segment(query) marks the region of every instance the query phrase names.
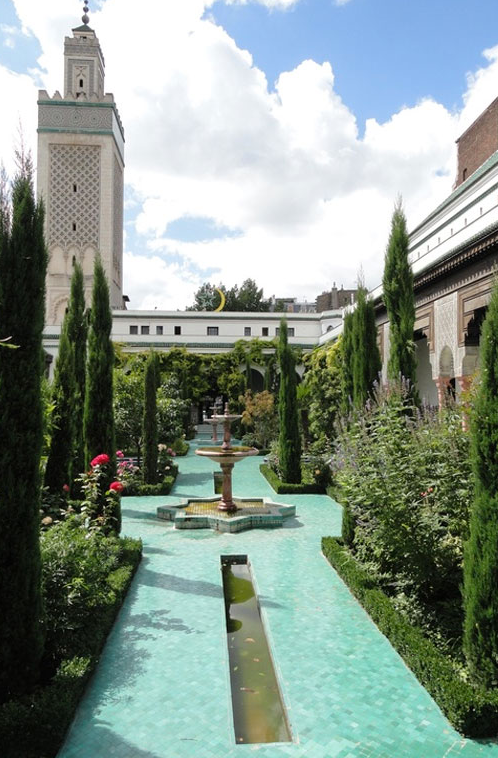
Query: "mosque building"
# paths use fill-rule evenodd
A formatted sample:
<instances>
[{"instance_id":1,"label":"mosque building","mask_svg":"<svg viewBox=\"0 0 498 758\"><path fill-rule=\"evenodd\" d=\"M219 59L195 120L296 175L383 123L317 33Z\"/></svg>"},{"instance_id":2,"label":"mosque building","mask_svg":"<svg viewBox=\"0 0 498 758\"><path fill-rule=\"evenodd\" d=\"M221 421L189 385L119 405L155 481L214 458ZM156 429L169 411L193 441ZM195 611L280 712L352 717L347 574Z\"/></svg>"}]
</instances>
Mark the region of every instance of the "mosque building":
<instances>
[{"instance_id":1,"label":"mosque building","mask_svg":"<svg viewBox=\"0 0 498 758\"><path fill-rule=\"evenodd\" d=\"M68 300L73 264L77 260L83 267L87 303L90 299L95 255L100 254L109 285L113 320L113 338L131 353L149 349L166 350L181 345L196 353L228 352L238 339L273 339L277 334L282 313L234 313L127 310L123 286L123 201L124 131L113 95L104 92L104 59L96 33L90 26L86 2L81 24L64 41L64 95L38 92L38 193L46 204L45 234L49 252L44 347L50 363L57 354L60 329ZM452 193L410 233L409 256L414 275L416 318L414 337L418 361L417 379L420 395L432 404L442 403L447 392L457 394L467 388L469 379L478 366L480 330L495 279L498 262L498 97L458 139L458 174ZM354 298L350 290L344 291L345 301L321 294L316 312L286 312L290 343L307 351L336 338L341 331L344 305ZM379 345L384 367L388 363L389 325L380 286L370 292L376 306Z\"/></svg>"}]
</instances>

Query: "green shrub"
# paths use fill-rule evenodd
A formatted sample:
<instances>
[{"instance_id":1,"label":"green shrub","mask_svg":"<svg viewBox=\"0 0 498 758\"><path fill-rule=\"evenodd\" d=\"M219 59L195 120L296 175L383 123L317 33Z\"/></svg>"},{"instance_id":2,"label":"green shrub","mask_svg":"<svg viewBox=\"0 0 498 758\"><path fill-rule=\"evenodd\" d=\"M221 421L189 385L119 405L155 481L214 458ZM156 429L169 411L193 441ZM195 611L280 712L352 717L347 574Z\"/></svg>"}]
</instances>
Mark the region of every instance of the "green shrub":
<instances>
[{"instance_id":1,"label":"green shrub","mask_svg":"<svg viewBox=\"0 0 498 758\"><path fill-rule=\"evenodd\" d=\"M376 390L375 398L338 433L336 447L332 461L334 485L340 489L342 503L346 506L344 516L353 523L345 524L345 535L354 533L353 544L356 558L384 580L384 585L399 588L419 602L430 603L435 599L460 598L463 547L468 531L468 507L471 494L471 485L468 436L462 429L461 410L451 405L441 414L425 409L415 410L408 385L404 383Z\"/></svg>"},{"instance_id":2,"label":"green shrub","mask_svg":"<svg viewBox=\"0 0 498 758\"><path fill-rule=\"evenodd\" d=\"M88 679L93 669L141 558L141 542L128 538L108 537L96 532L88 532L81 528L78 518L56 524L41 536L43 590L46 611L47 643L43 664L44 681L32 694L0 706L0 744L2 748L2 758L51 758L57 753Z\"/></svg>"},{"instance_id":3,"label":"green shrub","mask_svg":"<svg viewBox=\"0 0 498 758\"><path fill-rule=\"evenodd\" d=\"M322 552L376 624L437 703L452 725L461 733L470 737L484 737L495 736L498 732L498 691L475 687L463 680L452 660L439 651L432 642L425 637L421 629L415 627L400 613L395 609L391 601L378 587L374 579L365 572L337 539L325 536L322 540Z\"/></svg>"},{"instance_id":4,"label":"green shrub","mask_svg":"<svg viewBox=\"0 0 498 758\"><path fill-rule=\"evenodd\" d=\"M259 468L261 473L267 480L277 494L317 494L325 492L325 486L314 483L305 484L307 483L298 484L282 482L274 471L266 464L261 464Z\"/></svg>"},{"instance_id":5,"label":"green shrub","mask_svg":"<svg viewBox=\"0 0 498 758\"><path fill-rule=\"evenodd\" d=\"M145 496L166 495L170 493L176 478L178 470L177 466L173 465L171 467L171 476L165 476L162 482L153 485L147 484L131 484L127 486L123 494L126 496Z\"/></svg>"}]
</instances>

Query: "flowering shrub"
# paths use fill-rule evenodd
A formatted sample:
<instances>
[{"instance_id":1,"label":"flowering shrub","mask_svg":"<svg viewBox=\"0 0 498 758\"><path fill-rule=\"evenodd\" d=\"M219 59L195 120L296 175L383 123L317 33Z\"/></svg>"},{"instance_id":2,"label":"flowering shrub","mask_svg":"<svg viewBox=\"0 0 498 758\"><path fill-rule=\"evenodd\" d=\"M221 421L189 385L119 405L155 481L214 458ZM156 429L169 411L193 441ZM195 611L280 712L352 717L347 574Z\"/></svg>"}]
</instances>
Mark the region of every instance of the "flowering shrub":
<instances>
[{"instance_id":1,"label":"flowering shrub","mask_svg":"<svg viewBox=\"0 0 498 758\"><path fill-rule=\"evenodd\" d=\"M90 464L92 468L98 466L104 465L109 463L110 459L108 455L104 453L96 456L90 463Z\"/></svg>"},{"instance_id":2,"label":"flowering shrub","mask_svg":"<svg viewBox=\"0 0 498 758\"><path fill-rule=\"evenodd\" d=\"M341 499L353 521L352 547L358 559L379 577L392 592L405 594L425 604L432 598L459 597L461 577L463 542L467 536L469 502L471 498L471 484L468 435L462 430L462 417L459 407L449 405L442 414L426 408L419 410L413 407L408 387L403 384L386 389L378 387L375 396L365 409L339 431L332 462L334 478L340 489Z\"/></svg>"},{"instance_id":3,"label":"flowering shrub","mask_svg":"<svg viewBox=\"0 0 498 758\"><path fill-rule=\"evenodd\" d=\"M113 532L119 533L121 525L120 494L125 485L121 482L112 482L112 486L108 484L110 476L110 457L104 453L95 457L91 462L91 467L89 471L83 474L77 479L81 484L81 489L83 493L83 499L81 507L81 512L83 519L83 526L88 532L99 531L107 535Z\"/></svg>"}]
</instances>

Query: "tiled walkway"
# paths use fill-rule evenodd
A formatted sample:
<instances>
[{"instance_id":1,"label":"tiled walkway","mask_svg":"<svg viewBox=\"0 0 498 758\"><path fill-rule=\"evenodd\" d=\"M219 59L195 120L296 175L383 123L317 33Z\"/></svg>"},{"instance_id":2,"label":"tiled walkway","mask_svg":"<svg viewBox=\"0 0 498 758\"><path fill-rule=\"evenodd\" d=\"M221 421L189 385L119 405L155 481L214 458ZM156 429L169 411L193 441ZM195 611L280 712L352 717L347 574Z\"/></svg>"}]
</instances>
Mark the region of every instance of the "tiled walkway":
<instances>
[{"instance_id":1,"label":"tiled walkway","mask_svg":"<svg viewBox=\"0 0 498 758\"><path fill-rule=\"evenodd\" d=\"M320 554L321 536L339 533L341 509L326 496L282 496L281 501L297 504L297 516L282 529L222 535L209 531L181 532L154 517L156 505L176 499L171 497L123 499L123 532L144 540L144 557L126 601L108 641L98 669L81 704L59 758L234 758L255 753L262 758L298 757L317 758L440 758L457 755L498 757L498 744L464 741L449 725L440 711ZM219 556L223 553L247 553L251 560L293 730L293 744L235 746L231 716L224 613ZM175 496L205 496L212 493L213 463L195 456L191 454L181 461ZM250 458L235 466L234 494L272 496L272 491L257 470L261 459Z\"/></svg>"}]
</instances>

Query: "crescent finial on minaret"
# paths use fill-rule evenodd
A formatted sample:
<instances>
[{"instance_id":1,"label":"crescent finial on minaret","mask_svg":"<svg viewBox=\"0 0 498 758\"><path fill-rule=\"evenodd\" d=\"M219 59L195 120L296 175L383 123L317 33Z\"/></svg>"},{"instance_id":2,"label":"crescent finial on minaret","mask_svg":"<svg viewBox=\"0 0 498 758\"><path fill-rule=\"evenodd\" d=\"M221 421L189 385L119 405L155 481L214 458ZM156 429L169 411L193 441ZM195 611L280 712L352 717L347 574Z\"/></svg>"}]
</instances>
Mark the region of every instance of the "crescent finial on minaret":
<instances>
[{"instance_id":1,"label":"crescent finial on minaret","mask_svg":"<svg viewBox=\"0 0 498 758\"><path fill-rule=\"evenodd\" d=\"M85 0L83 9L84 13L83 17L82 15L82 20L84 24L88 24L89 20L88 12L89 10L88 4Z\"/></svg>"}]
</instances>

